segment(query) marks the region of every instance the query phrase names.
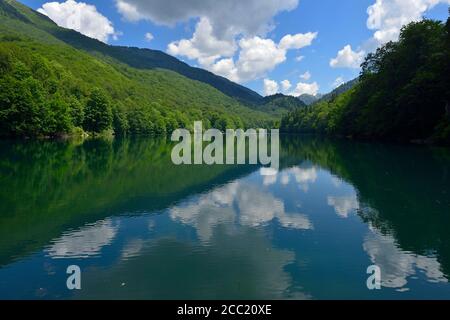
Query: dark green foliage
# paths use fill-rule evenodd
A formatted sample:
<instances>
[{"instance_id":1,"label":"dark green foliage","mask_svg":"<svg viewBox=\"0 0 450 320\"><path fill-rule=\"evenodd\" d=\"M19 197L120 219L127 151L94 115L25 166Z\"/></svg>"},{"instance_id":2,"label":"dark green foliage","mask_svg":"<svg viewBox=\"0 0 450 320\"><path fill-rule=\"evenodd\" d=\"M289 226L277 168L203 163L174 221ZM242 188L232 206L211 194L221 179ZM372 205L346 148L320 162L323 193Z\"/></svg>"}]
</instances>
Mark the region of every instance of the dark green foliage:
<instances>
[{"instance_id":1,"label":"dark green foliage","mask_svg":"<svg viewBox=\"0 0 450 320\"><path fill-rule=\"evenodd\" d=\"M89 132L99 133L103 131L111 128L113 117L111 106L109 101L104 92L99 89L94 89L91 94L85 108L84 120L83 124L84 129Z\"/></svg>"},{"instance_id":2,"label":"dark green foliage","mask_svg":"<svg viewBox=\"0 0 450 320\"><path fill-rule=\"evenodd\" d=\"M312 106L297 109L282 118L281 125L281 130L286 132L307 133L325 133L330 134L335 133L339 127L342 117L342 113L353 93L355 89L352 89L338 96L332 101L329 102L325 101L318 102Z\"/></svg>"},{"instance_id":3,"label":"dark green foliage","mask_svg":"<svg viewBox=\"0 0 450 320\"><path fill-rule=\"evenodd\" d=\"M41 134L42 120L38 118L40 112L44 113L42 109L44 109L43 90L37 81L31 78L19 79L17 77L9 76L0 80L0 121L2 132L15 132L19 135L25 136L30 135Z\"/></svg>"},{"instance_id":4,"label":"dark green foliage","mask_svg":"<svg viewBox=\"0 0 450 320\"><path fill-rule=\"evenodd\" d=\"M352 89L327 101L322 101L307 109L295 111L284 117L281 125L283 130L299 132L315 132L346 135L360 138L409 141L431 141L450 144L449 116L450 84L450 41L448 29L449 22L445 24L429 19L407 25L403 28L398 42L391 42L368 55L363 64L359 83Z\"/></svg>"},{"instance_id":5,"label":"dark green foliage","mask_svg":"<svg viewBox=\"0 0 450 320\"><path fill-rule=\"evenodd\" d=\"M268 96L264 98L263 105L260 110L273 114L280 116L290 111L300 108L306 107L306 104L298 98L292 96L288 96L281 94L276 94L274 95Z\"/></svg>"},{"instance_id":6,"label":"dark green foliage","mask_svg":"<svg viewBox=\"0 0 450 320\"><path fill-rule=\"evenodd\" d=\"M150 134L154 133L154 127L152 122L150 118L150 114L145 108L137 106L128 112L128 122L130 126L130 132L134 134Z\"/></svg>"},{"instance_id":7,"label":"dark green foliage","mask_svg":"<svg viewBox=\"0 0 450 320\"><path fill-rule=\"evenodd\" d=\"M83 126L84 118L84 107L82 103L78 100L74 98L69 103L69 111L73 125L77 127L81 127Z\"/></svg>"},{"instance_id":8,"label":"dark green foliage","mask_svg":"<svg viewBox=\"0 0 450 320\"><path fill-rule=\"evenodd\" d=\"M55 96L48 104L48 109L45 111L48 112L48 122L45 127L46 132L48 135L65 133L70 131L73 125L72 118L70 112L70 108L68 104L59 96Z\"/></svg>"},{"instance_id":9,"label":"dark green foliage","mask_svg":"<svg viewBox=\"0 0 450 320\"><path fill-rule=\"evenodd\" d=\"M113 110L113 127L115 131L116 134L120 135L124 135L129 132L130 128L125 108L121 106L116 106Z\"/></svg>"},{"instance_id":10,"label":"dark green foliage","mask_svg":"<svg viewBox=\"0 0 450 320\"><path fill-rule=\"evenodd\" d=\"M3 74L9 72L12 67L12 60L10 56L9 52L0 49L0 73Z\"/></svg>"}]
</instances>

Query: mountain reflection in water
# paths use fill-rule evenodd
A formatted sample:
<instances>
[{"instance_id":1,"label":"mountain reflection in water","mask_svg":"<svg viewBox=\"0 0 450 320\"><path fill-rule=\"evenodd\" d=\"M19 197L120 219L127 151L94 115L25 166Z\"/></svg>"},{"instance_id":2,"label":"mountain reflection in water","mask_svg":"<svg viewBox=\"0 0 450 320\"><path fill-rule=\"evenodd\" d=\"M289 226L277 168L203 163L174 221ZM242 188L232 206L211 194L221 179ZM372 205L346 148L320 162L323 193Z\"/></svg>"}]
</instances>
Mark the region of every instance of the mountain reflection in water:
<instances>
[{"instance_id":1,"label":"mountain reflection in water","mask_svg":"<svg viewBox=\"0 0 450 320\"><path fill-rule=\"evenodd\" d=\"M298 136L283 136L281 140L280 172L268 177L259 166L174 166L169 159L173 143L161 138L136 138L79 142L2 142L0 150L0 298L85 299L202 299L315 299L450 298L450 170L450 153L447 149L413 146L395 146ZM82 269L82 290L73 292L66 289L66 267L75 264ZM367 290L367 266L378 264L382 273L382 290Z\"/></svg>"}]
</instances>

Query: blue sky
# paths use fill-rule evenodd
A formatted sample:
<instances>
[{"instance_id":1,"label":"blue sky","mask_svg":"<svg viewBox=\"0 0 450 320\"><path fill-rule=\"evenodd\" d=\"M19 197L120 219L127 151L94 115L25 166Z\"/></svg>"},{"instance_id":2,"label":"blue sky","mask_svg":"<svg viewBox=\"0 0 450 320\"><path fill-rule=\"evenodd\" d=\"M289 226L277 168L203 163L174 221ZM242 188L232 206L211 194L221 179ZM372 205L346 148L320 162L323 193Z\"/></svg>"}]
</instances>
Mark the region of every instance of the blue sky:
<instances>
[{"instance_id":1,"label":"blue sky","mask_svg":"<svg viewBox=\"0 0 450 320\"><path fill-rule=\"evenodd\" d=\"M358 66L365 54L388 41L396 39L402 23L417 20L422 16L445 21L450 0L246 0L224 0L220 1L206 0L202 3L194 0L122 0L106 1L94 0L49 2L40 0L20 0L34 9L39 9L60 25L72 28L110 44L150 48L167 52L192 65L204 68L247 86L263 95L279 92L295 95L306 93L326 93L342 82L351 80L359 74ZM145 38L147 33L152 34L151 41Z\"/></svg>"}]
</instances>

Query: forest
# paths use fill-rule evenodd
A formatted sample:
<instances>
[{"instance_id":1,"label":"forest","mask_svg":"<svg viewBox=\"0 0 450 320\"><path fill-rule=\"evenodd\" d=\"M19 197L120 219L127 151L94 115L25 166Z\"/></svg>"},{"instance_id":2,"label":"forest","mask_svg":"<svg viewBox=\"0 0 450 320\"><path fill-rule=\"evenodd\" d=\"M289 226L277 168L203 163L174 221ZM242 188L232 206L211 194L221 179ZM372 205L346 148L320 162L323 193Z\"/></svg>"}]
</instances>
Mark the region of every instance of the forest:
<instances>
[{"instance_id":1,"label":"forest","mask_svg":"<svg viewBox=\"0 0 450 320\"><path fill-rule=\"evenodd\" d=\"M141 49L109 46L71 30L60 28L46 17L14 1L1 1L0 2L0 137L56 137L68 135L99 134L164 134L172 132L176 128L192 128L194 120L202 120L205 127L214 127L219 129L255 127L273 127L280 120L273 114L259 110L259 104L264 102L261 96L250 90L200 69L192 68L161 52ZM204 77L204 82L196 80Z\"/></svg>"},{"instance_id":2,"label":"forest","mask_svg":"<svg viewBox=\"0 0 450 320\"><path fill-rule=\"evenodd\" d=\"M266 126L272 123L274 118L268 114L251 109L205 84L187 79L173 72L165 70L133 70L131 67L107 64L76 50L34 42L27 39L4 36L0 42L0 136L32 137L59 136L65 134L85 132L100 133L106 130L113 130L115 134L133 133L138 134L163 134L172 130L191 126L194 120L203 119L205 125L223 129L251 126Z\"/></svg>"},{"instance_id":3,"label":"forest","mask_svg":"<svg viewBox=\"0 0 450 320\"><path fill-rule=\"evenodd\" d=\"M296 109L284 116L281 122L281 130L285 132L306 133L315 133L344 136L363 139L396 141L450 143L450 17L446 23L430 20L411 23L402 28L399 41L388 43L367 56L362 65L358 83L349 90L326 101L321 101L309 107Z\"/></svg>"}]
</instances>

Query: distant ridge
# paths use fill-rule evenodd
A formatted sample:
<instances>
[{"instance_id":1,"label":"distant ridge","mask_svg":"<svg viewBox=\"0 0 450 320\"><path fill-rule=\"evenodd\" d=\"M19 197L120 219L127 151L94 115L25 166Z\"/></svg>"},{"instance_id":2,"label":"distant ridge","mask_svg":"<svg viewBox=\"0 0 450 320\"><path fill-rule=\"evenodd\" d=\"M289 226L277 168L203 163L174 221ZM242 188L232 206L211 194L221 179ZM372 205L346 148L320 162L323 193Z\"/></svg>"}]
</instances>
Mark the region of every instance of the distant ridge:
<instances>
[{"instance_id":1,"label":"distant ridge","mask_svg":"<svg viewBox=\"0 0 450 320\"><path fill-rule=\"evenodd\" d=\"M316 96L308 94L304 94L302 95L301 95L297 98L307 105L311 105L319 100L322 96L321 94L315 95Z\"/></svg>"},{"instance_id":2,"label":"distant ridge","mask_svg":"<svg viewBox=\"0 0 450 320\"><path fill-rule=\"evenodd\" d=\"M91 38L87 37L76 31L59 27L50 19L46 16L25 6L14 0L0 0L0 7L2 10L2 14L6 14L15 19L19 19L24 22L30 23L39 29L49 33L58 39L78 49L94 54L99 54L113 58L134 68L139 69L153 69L158 68L167 69L178 73L188 78L209 84L223 93L240 101L249 104L258 105L263 102L263 97L257 93L248 88L205 70L192 67L176 58L158 50L142 49L134 47L112 46Z\"/></svg>"},{"instance_id":3,"label":"distant ridge","mask_svg":"<svg viewBox=\"0 0 450 320\"><path fill-rule=\"evenodd\" d=\"M353 88L353 87L359 83L359 77L358 77L341 85L329 93L324 95L319 99L315 102L330 101L335 98L341 94L346 92Z\"/></svg>"},{"instance_id":4,"label":"distant ridge","mask_svg":"<svg viewBox=\"0 0 450 320\"><path fill-rule=\"evenodd\" d=\"M302 102L309 106L309 105L313 105L313 104L325 101L329 101L341 94L351 89L357 84L358 84L359 78L356 78L343 84L338 87L332 91L326 94L320 94L316 95L304 94L298 97Z\"/></svg>"},{"instance_id":5,"label":"distant ridge","mask_svg":"<svg viewBox=\"0 0 450 320\"><path fill-rule=\"evenodd\" d=\"M278 94L267 96L263 99L264 103L260 110L271 114L280 115L298 108L306 107L307 105L299 99L293 96L283 95L285 94L278 93Z\"/></svg>"}]
</instances>

